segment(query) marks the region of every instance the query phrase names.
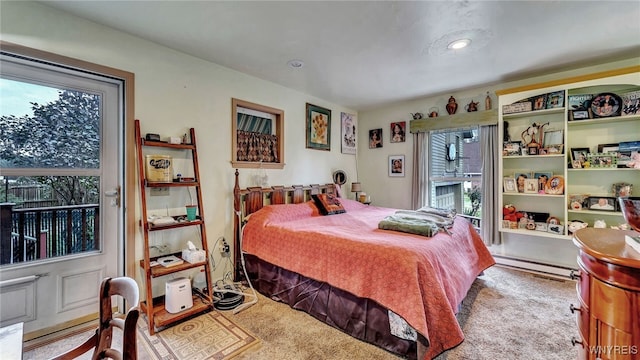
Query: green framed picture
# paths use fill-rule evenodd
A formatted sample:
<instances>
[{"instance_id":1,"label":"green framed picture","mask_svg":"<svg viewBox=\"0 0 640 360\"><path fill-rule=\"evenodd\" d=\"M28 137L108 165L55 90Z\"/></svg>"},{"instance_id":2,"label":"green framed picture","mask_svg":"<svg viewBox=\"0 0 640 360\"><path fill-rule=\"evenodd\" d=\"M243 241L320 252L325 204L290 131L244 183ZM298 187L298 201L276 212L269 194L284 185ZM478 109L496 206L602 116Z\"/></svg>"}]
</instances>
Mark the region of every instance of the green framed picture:
<instances>
[{"instance_id":1,"label":"green framed picture","mask_svg":"<svg viewBox=\"0 0 640 360\"><path fill-rule=\"evenodd\" d=\"M331 110L307 103L306 106L306 148L329 151L331 150Z\"/></svg>"}]
</instances>

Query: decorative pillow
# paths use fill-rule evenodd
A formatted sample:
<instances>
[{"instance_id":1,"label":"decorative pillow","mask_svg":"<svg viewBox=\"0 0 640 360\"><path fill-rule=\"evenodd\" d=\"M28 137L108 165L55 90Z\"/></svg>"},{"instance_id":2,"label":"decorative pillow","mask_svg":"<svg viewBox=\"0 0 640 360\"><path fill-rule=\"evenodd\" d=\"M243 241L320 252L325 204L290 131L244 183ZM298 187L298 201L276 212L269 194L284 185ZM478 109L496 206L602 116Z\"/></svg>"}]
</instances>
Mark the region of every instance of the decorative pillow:
<instances>
[{"instance_id":1,"label":"decorative pillow","mask_svg":"<svg viewBox=\"0 0 640 360\"><path fill-rule=\"evenodd\" d=\"M312 197L322 215L329 215L336 214L345 213L346 211L339 200L335 195L323 193L324 194L313 194Z\"/></svg>"}]
</instances>

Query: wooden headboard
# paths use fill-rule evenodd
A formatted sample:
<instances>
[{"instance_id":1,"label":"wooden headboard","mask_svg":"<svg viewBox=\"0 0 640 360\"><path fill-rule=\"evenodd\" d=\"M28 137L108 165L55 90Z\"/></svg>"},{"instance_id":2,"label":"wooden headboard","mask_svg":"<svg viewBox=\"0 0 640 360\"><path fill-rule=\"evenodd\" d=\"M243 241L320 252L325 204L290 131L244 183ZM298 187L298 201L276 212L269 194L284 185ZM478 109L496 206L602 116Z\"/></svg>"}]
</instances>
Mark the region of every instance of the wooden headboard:
<instances>
[{"instance_id":1,"label":"wooden headboard","mask_svg":"<svg viewBox=\"0 0 640 360\"><path fill-rule=\"evenodd\" d=\"M239 186L239 172L237 168L235 174L234 197L234 242L233 246L234 256L234 281L239 281L243 277L241 264L240 232L247 216L259 210L266 205L287 204L297 204L311 200L311 195L315 194L324 193L335 194L335 184L329 183L323 185L317 184L305 185L293 185L289 186L279 185L268 188L258 187L249 187L243 190Z\"/></svg>"}]
</instances>

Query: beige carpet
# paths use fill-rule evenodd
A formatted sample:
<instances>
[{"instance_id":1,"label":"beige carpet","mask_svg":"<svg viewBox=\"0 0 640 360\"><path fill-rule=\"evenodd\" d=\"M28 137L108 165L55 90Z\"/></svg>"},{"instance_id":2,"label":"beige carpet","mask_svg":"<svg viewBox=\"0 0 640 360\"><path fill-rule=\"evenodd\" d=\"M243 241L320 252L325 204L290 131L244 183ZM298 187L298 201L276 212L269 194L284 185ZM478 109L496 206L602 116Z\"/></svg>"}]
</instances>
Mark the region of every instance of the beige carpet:
<instances>
[{"instance_id":1,"label":"beige carpet","mask_svg":"<svg viewBox=\"0 0 640 360\"><path fill-rule=\"evenodd\" d=\"M539 276L524 272L497 267L492 267L476 280L462 306L458 319L465 334L465 340L461 345L442 354L436 359L441 360L525 359L530 360L574 360L577 356L577 350L570 345L571 337L578 335L574 317L569 310L569 305L576 302L575 282ZM150 338L144 329L139 341L140 359L208 359L215 359L262 360L284 359L297 360L369 360L400 359L386 351L352 338L337 330L318 321L306 314L292 309L285 305L260 296L257 304L237 314L226 312L215 320L206 320L217 326L221 324L227 333L234 333L234 327L241 333L224 348L220 348L223 336L204 328L209 325L187 322L163 331ZM50 351L56 344L51 344L46 347L33 350L25 355L25 359L44 359L57 352ZM249 343L253 335L261 340L259 345L236 348L241 343ZM211 312L213 319L219 312Z\"/></svg>"},{"instance_id":2,"label":"beige carpet","mask_svg":"<svg viewBox=\"0 0 640 360\"><path fill-rule=\"evenodd\" d=\"M138 323L138 356L140 360L150 360L154 359L173 360L187 359L192 360L216 360L229 359L239 353L260 343L259 339L230 320L222 313L213 311L177 324L160 332L156 332L153 336L149 335L146 319L141 317ZM61 340L40 342L36 348L25 344L24 360L35 360L48 359L69 349L82 342L93 334L94 329L80 330L67 336ZM121 333L117 328L114 332L114 344L117 349ZM88 352L78 359L91 359L91 352Z\"/></svg>"},{"instance_id":3,"label":"beige carpet","mask_svg":"<svg viewBox=\"0 0 640 360\"><path fill-rule=\"evenodd\" d=\"M524 359L529 360L574 360L577 356L577 350L571 346L571 337L578 335L574 317L569 310L569 304L576 301L575 282L544 277L528 273L494 266L477 279L464 302L458 318L465 334L465 342L439 356L438 360ZM276 359L309 360L321 359L330 360L398 359L400 358L381 349L354 339L327 325L321 323L310 316L291 309L286 305L272 301L261 296L257 304L236 315L228 314L229 318L246 328L262 340L262 345L240 354L236 359L249 360L267 360Z\"/></svg>"}]
</instances>

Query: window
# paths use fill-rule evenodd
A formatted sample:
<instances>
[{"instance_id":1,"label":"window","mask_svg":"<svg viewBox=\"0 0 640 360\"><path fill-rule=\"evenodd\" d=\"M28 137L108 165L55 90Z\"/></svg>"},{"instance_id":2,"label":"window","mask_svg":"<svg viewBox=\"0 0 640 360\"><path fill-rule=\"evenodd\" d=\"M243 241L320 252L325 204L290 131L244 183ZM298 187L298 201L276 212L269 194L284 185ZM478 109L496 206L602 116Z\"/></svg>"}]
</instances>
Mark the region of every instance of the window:
<instances>
[{"instance_id":1,"label":"window","mask_svg":"<svg viewBox=\"0 0 640 360\"><path fill-rule=\"evenodd\" d=\"M429 189L431 206L441 208L456 209L458 213L466 216L471 219L475 226L479 227L481 215L481 198L482 160L477 126L468 128L430 131L430 152Z\"/></svg>"},{"instance_id":2,"label":"window","mask_svg":"<svg viewBox=\"0 0 640 360\"><path fill-rule=\"evenodd\" d=\"M284 165L284 140L283 133L284 111L277 109L237 99L232 99L232 166L239 168L253 168L282 169Z\"/></svg>"}]
</instances>

